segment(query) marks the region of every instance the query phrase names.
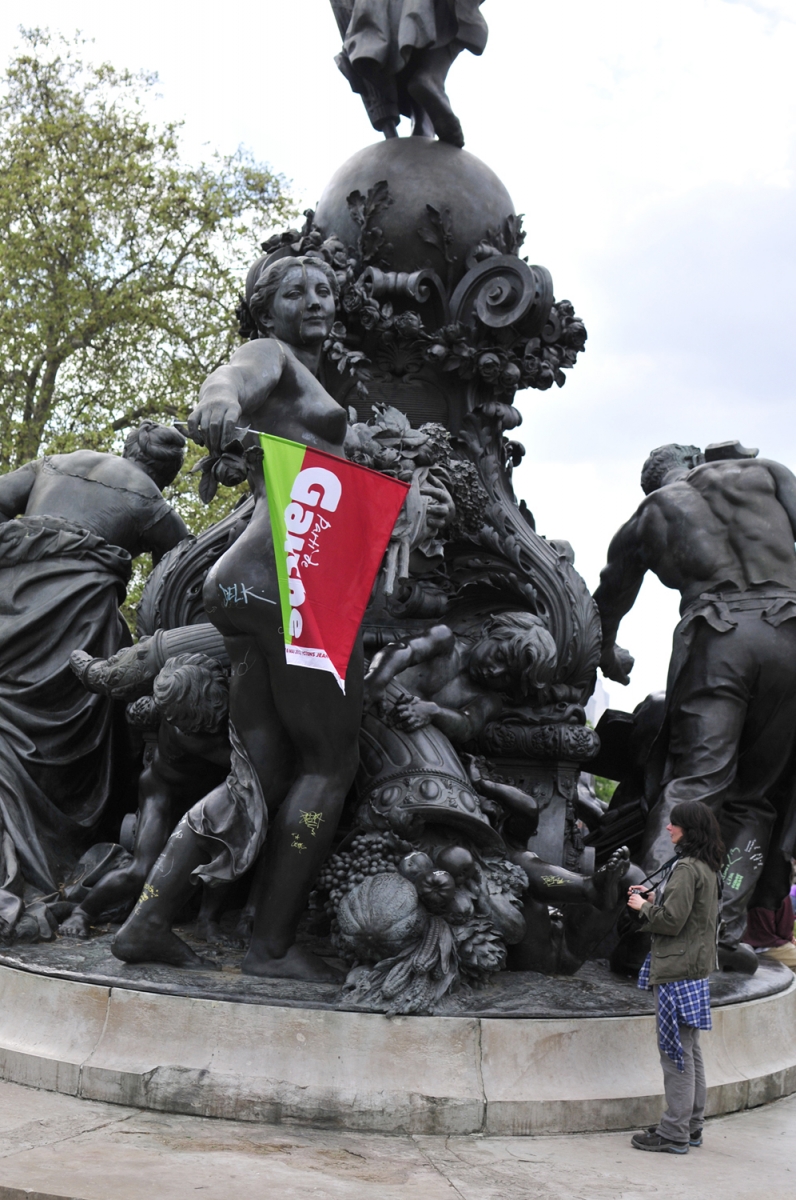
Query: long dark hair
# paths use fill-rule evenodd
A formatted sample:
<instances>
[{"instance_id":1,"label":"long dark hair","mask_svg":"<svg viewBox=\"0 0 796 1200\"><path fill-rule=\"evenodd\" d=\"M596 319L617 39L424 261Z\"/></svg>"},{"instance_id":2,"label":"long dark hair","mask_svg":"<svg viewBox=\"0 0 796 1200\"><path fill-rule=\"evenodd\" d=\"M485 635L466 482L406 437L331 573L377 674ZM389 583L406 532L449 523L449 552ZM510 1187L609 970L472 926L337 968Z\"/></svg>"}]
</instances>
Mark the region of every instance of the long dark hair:
<instances>
[{"instance_id":1,"label":"long dark hair","mask_svg":"<svg viewBox=\"0 0 796 1200\"><path fill-rule=\"evenodd\" d=\"M677 852L682 855L696 858L702 861L714 871L720 870L724 861L725 850L718 822L714 813L708 806L698 800L680 802L674 806L669 817L671 825L680 827L683 831L683 837L677 845Z\"/></svg>"}]
</instances>

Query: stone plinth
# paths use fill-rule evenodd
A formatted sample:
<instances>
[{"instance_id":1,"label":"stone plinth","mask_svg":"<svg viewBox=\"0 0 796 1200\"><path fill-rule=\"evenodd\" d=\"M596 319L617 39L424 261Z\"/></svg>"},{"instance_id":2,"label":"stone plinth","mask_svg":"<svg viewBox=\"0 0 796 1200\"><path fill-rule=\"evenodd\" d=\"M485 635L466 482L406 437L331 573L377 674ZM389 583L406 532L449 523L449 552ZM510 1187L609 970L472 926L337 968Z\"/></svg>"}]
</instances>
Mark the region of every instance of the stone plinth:
<instances>
[{"instance_id":1,"label":"stone plinth","mask_svg":"<svg viewBox=\"0 0 796 1200\"><path fill-rule=\"evenodd\" d=\"M293 1122L332 1128L402 1133L457 1134L476 1132L499 1135L619 1129L654 1122L660 1115L662 1084L651 1012L628 1015L629 1002L648 1004L646 997L591 964L584 979L544 980L548 1011L571 1012L566 999L592 994L592 1012L605 1013L613 1002L622 1015L500 1016L499 996L485 997L481 1011L434 1017L390 1017L333 1007L328 996L299 1008L295 995L281 1004L262 990L245 999L220 998L235 981L230 972L215 973L216 999L206 978L180 975L183 985L204 991L202 996L147 989L146 979L84 983L41 966L47 947L36 947L38 963L0 967L0 1078L84 1098L164 1111L268 1123ZM738 1111L796 1091L796 982L787 970L772 963L713 1011L714 1031L704 1037L710 1115ZM63 950L49 947L54 963ZM628 993L623 1012L620 989Z\"/></svg>"}]
</instances>

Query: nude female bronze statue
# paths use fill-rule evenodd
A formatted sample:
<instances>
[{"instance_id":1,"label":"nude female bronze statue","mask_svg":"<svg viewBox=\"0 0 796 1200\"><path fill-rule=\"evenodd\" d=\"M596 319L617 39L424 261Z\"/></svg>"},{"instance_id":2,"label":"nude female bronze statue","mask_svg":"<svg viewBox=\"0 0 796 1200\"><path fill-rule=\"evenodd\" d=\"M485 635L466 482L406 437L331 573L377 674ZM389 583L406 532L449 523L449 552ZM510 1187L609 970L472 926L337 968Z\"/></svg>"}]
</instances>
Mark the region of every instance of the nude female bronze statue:
<instances>
[{"instance_id":1,"label":"nude female bronze statue","mask_svg":"<svg viewBox=\"0 0 796 1200\"><path fill-rule=\"evenodd\" d=\"M271 822L256 881L253 937L242 967L245 973L317 980L338 977L320 958L296 944L296 930L317 872L328 853L346 795L357 771L363 671L361 644L353 649L343 692L330 674L286 663L273 543L259 446L248 451L250 485L257 500L249 528L209 571L204 590L206 613L223 636L231 662L230 729L239 772L253 774L244 786L228 782L206 797L181 821L149 877L142 900L115 940L114 954L128 961L163 961L189 967L206 966L170 929L194 875L212 883L238 877L256 858ZM262 270L249 304L260 335L243 346L205 381L188 425L190 435L217 456L252 430L277 435L342 457L347 415L317 380L323 343L335 319L337 280L330 267L318 259L283 258Z\"/></svg>"}]
</instances>

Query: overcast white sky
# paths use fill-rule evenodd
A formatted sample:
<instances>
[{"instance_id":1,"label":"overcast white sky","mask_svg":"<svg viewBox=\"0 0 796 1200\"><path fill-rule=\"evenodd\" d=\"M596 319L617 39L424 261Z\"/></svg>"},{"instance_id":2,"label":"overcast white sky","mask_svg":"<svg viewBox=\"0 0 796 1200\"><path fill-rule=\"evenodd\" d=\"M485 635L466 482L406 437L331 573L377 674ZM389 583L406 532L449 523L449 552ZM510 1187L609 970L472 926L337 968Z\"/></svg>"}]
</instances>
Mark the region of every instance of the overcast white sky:
<instances>
[{"instance_id":1,"label":"overcast white sky","mask_svg":"<svg viewBox=\"0 0 796 1200\"><path fill-rule=\"evenodd\" d=\"M483 59L462 55L450 75L449 91L464 126L468 148L500 174L525 220L529 259L551 269L559 298L570 298L589 329L589 347L563 389L520 396L527 457L515 480L544 534L571 540L582 575L594 589L610 537L642 499L637 477L648 450L669 440L701 444L735 437L796 469L796 424L794 420L796 232L793 143L796 133L796 0L491 0L485 0L490 39ZM184 119L187 150L193 156L243 145L291 179L299 199L313 205L336 166L376 136L332 61L340 38L327 0L261 0L257 5L143 0L124 6L97 0L8 0L0 17L0 61L11 56L20 22L93 37L97 55L120 65L157 71L161 80L154 116ZM663 684L679 598L650 578L619 636L637 658L632 686L607 685L612 705L628 708Z\"/></svg>"}]
</instances>

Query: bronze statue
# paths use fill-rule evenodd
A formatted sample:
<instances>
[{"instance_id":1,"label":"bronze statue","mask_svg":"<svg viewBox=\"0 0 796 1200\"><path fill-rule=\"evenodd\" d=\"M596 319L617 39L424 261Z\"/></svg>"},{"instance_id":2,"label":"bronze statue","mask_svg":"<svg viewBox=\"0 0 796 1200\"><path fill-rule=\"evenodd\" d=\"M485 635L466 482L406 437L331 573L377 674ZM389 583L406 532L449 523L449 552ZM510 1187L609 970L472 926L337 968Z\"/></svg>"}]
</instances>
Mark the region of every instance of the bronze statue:
<instances>
[{"instance_id":1,"label":"bronze statue","mask_svg":"<svg viewBox=\"0 0 796 1200\"><path fill-rule=\"evenodd\" d=\"M126 551L132 558L149 551L155 562L189 533L183 520L160 493L175 479L184 458L185 438L178 430L146 420L127 436L122 456L86 450L36 459L0 478L0 524L17 518L58 517Z\"/></svg>"},{"instance_id":2,"label":"bronze statue","mask_svg":"<svg viewBox=\"0 0 796 1200\"><path fill-rule=\"evenodd\" d=\"M793 758L796 742L796 477L783 465L756 457L736 444L708 447L704 457L696 446L665 445L652 453L644 465L641 484L648 497L614 537L595 597L603 623L602 671L611 679L626 684L633 660L615 644L619 622L632 607L647 569L682 595L681 621L675 630L664 721L648 764L646 790L652 808L645 837L642 864L650 870L671 855L666 828L672 806L682 800L700 799L715 809L728 850L725 878L722 941L727 966L743 934L746 908L762 872L773 829L794 841L786 828L793 787ZM779 849L789 855L791 847L783 841Z\"/></svg>"},{"instance_id":3,"label":"bronze statue","mask_svg":"<svg viewBox=\"0 0 796 1200\"><path fill-rule=\"evenodd\" d=\"M357 780L361 822L409 836L425 822L464 830L472 842L490 846L494 853L506 853L501 833L489 822L478 793L494 802L489 810L502 821L512 819L523 829L525 842L535 831L538 814L535 801L521 790L488 780L478 771L471 772L472 755L460 759L457 747L472 745L490 721L498 718L504 706L503 693L526 696L544 683L556 663L555 645L540 619L523 611L500 613L468 636L456 635L445 625L435 625L426 633L387 645L374 656L365 679L366 714L362 731L362 768Z\"/></svg>"},{"instance_id":4,"label":"bronze statue","mask_svg":"<svg viewBox=\"0 0 796 1200\"><path fill-rule=\"evenodd\" d=\"M446 76L455 58L464 48L479 56L485 48L488 30L479 8L483 0L331 0L343 41L343 50L336 61L354 91L360 94L373 126L387 137L397 137L397 126L402 114L413 119L413 135L438 138L459 147L465 145L461 125L452 109L445 88Z\"/></svg>"},{"instance_id":5,"label":"bronze statue","mask_svg":"<svg viewBox=\"0 0 796 1200\"><path fill-rule=\"evenodd\" d=\"M155 567L139 608L136 646L81 641L68 647L88 702L135 700L135 711L164 708L156 746L150 734L133 863L82 889L62 931L83 938L99 915L125 904L150 868L135 910L116 936L113 951L123 960L200 968L207 965L171 929L195 882L207 883L206 899L251 871L253 932L243 971L298 980L334 980L338 975L297 936L301 916L352 964L346 1001L391 1012L431 1011L455 987L483 984L510 959L522 970L573 971L610 928L630 866L621 843L594 874L583 828L603 817L596 802L584 820L577 775L600 746L583 713L600 654L598 614L566 543L538 536L531 512L513 496L510 473L519 460L517 391L561 386L585 344L586 332L568 300L555 301L550 274L519 256L524 235L509 194L488 166L459 151L464 137L445 90L448 69L463 48L480 55L488 38L479 0L332 0L345 45L339 63L385 138L344 163L304 225L270 237L249 276L238 316L246 344L206 380L187 429L207 450L199 496L247 478L251 495L226 521L174 549ZM333 676L287 664L259 432L345 456L410 486L407 503L370 601L342 692ZM228 746L219 728L200 740L192 721L159 701L160 671L173 672L175 654L208 654L211 677L230 671ZM362 722L364 647L373 660L368 685L373 704ZM19 907L0 895L0 937ZM117 511L122 546L123 520L139 511L136 495ZM395 140L401 114L412 117L415 137ZM161 528L154 510L140 531L151 539ZM346 795L359 797L340 823ZM117 849L99 864L120 862Z\"/></svg>"},{"instance_id":6,"label":"bronze statue","mask_svg":"<svg viewBox=\"0 0 796 1200\"><path fill-rule=\"evenodd\" d=\"M230 766L229 740L227 735L228 685L226 670L217 662L201 654L184 654L170 658L154 680L153 697L143 697L130 706L128 721L145 729L144 738L151 743L139 781L139 800L132 862L103 876L60 926L61 936L88 939L92 926L106 913L134 903L179 818L214 785L221 784Z\"/></svg>"},{"instance_id":7,"label":"bronze statue","mask_svg":"<svg viewBox=\"0 0 796 1200\"><path fill-rule=\"evenodd\" d=\"M582 713L599 655L599 624L593 602L562 544L537 536L531 513L514 498L509 477L522 448L506 436L522 419L512 403L518 388L560 386L585 342L585 330L568 301L555 302L549 273L521 259L522 228L508 193L485 164L431 137L461 146L461 130L445 93L446 72L459 50L483 51L487 33L477 0L356 0L335 6L343 28L348 68L384 134L393 135L401 110L414 117L417 137L379 142L345 165L304 227L270 237L249 276L238 316L245 345L205 382L188 431L207 448L199 496L247 477L251 496L224 522L178 548L155 568L139 608L138 644L108 654L86 647L71 662L86 689L118 702L147 694L157 673L174 654L201 651L230 669L229 774L185 813L150 872L135 911L114 940L118 958L197 968L206 964L171 931L174 920L197 880L217 888L255 870L253 935L244 971L307 980L336 977L297 935L300 916L322 911L332 937L345 889L355 927L396 920L381 868L425 853L432 869L399 887L424 930L438 938L440 983L482 982L506 961L506 946L523 941L522 892L534 892L542 906L561 891L559 864L577 901L612 899L603 876L590 891L578 873L591 865L576 804L578 764L597 750ZM364 652L356 646L343 695L333 677L286 664L259 432L340 454L409 485L409 499L363 621L363 643L387 676L385 720L370 714L385 766L391 750L402 755L401 785L375 776L361 714ZM530 837L553 882L530 877L510 856L526 853ZM357 769L360 746L368 791L335 830ZM138 876L162 840L166 807L158 806L157 834L135 848ZM396 1011L423 1011L436 1000L419 985L417 996L395 992ZM101 889L82 902L70 928L88 924ZM413 817L425 828L419 844L413 840ZM475 783L471 754L484 764Z\"/></svg>"},{"instance_id":8,"label":"bronze statue","mask_svg":"<svg viewBox=\"0 0 796 1200\"><path fill-rule=\"evenodd\" d=\"M25 879L45 892L52 892L88 844L115 790L117 801L122 801L127 770L124 714L105 698L87 693L69 669L70 652L78 649L106 659L131 639L119 611L134 557L149 550L156 560L189 533L182 520L160 493L179 471L186 441L177 430L148 421L128 436L122 456L84 450L41 458L0 477L0 814L16 849Z\"/></svg>"},{"instance_id":9,"label":"bronze statue","mask_svg":"<svg viewBox=\"0 0 796 1200\"><path fill-rule=\"evenodd\" d=\"M427 634L387 646L374 657L365 682L369 703L378 704L389 681L398 677L407 690L393 705L393 722L408 731L433 723L455 742L464 743L478 736L490 720L496 719L503 707L502 692L525 698L549 680L556 665L556 645L542 621L531 613L501 613L487 622L472 638L457 637L447 626L433 626Z\"/></svg>"},{"instance_id":10,"label":"bronze statue","mask_svg":"<svg viewBox=\"0 0 796 1200\"><path fill-rule=\"evenodd\" d=\"M319 957L295 943L297 927L316 874L329 851L345 798L357 770L363 672L361 644L354 647L343 693L331 675L286 664L271 529L259 447L249 452L249 482L256 499L255 512L245 532L208 572L204 588L206 612L223 636L231 663L230 730L238 749L232 765L247 776L245 787L223 785L187 814L149 877L150 900L138 906L115 940L114 954L129 961L163 961L185 966L205 965L169 928L194 875L210 883L237 877L257 859L269 819L272 823L260 865L252 942L242 968L246 973L310 979L337 978ZM190 434L218 457L250 429L288 438L342 457L347 415L317 381L322 346L334 322L338 284L334 272L320 259L287 257L266 266L256 282L249 306L261 336L245 344L206 380L188 424Z\"/></svg>"},{"instance_id":11,"label":"bronze statue","mask_svg":"<svg viewBox=\"0 0 796 1200\"><path fill-rule=\"evenodd\" d=\"M641 873L630 865L627 848L618 848L592 877L545 861L529 849L538 817L536 801L524 791L490 775L486 762L463 755L468 770L454 783L453 750L440 744L441 733L458 746L469 746L502 711L505 696L526 701L545 686L556 666L556 646L540 618L525 612L503 612L489 619L470 637L457 636L446 626L435 626L426 634L388 645L375 656L365 680L366 700L391 728L380 729L372 714L366 718L360 790L369 794L365 822L413 837L411 822L419 817L434 825L436 831L413 839L438 857L440 827L451 826L455 836L513 863L524 872L521 919L502 920L500 910L490 912L487 896L479 900L509 948L508 960L513 969L573 974L608 933L625 903L627 882ZM376 762L379 754L402 763L399 775L382 766L381 776L362 788L368 765ZM500 833L491 844L480 824L482 808L487 810ZM412 744L424 730L437 730L434 745ZM468 786L476 812L456 811ZM403 730L403 746L388 751ZM551 917L550 906L563 910L563 915ZM432 780L438 781L434 796Z\"/></svg>"}]
</instances>

